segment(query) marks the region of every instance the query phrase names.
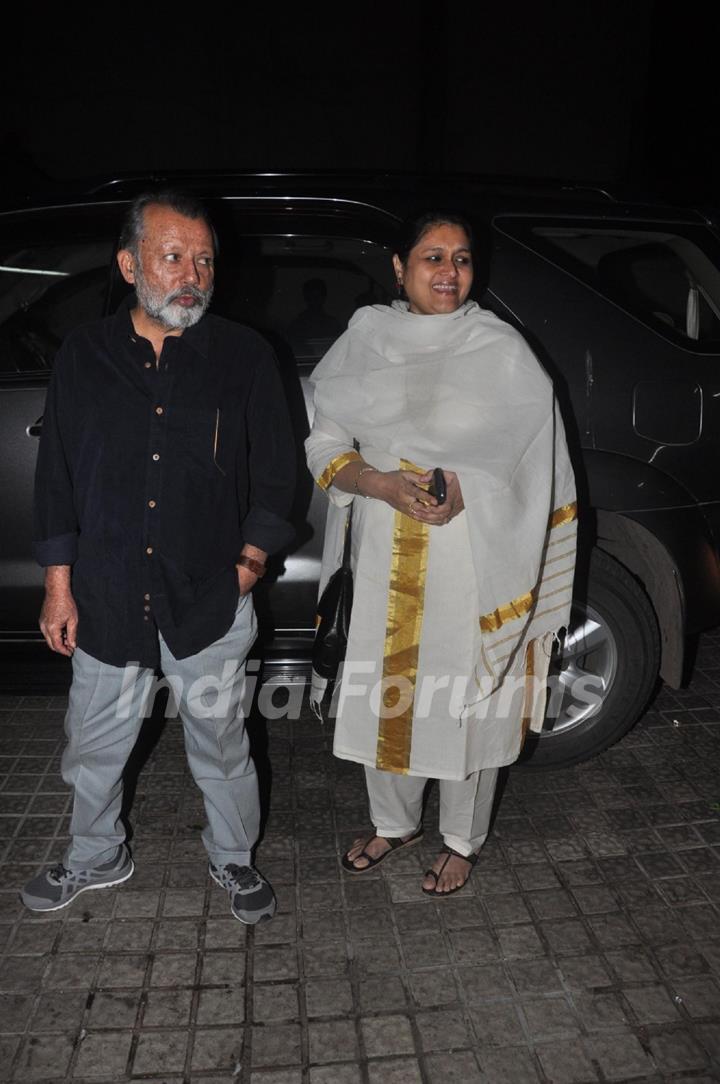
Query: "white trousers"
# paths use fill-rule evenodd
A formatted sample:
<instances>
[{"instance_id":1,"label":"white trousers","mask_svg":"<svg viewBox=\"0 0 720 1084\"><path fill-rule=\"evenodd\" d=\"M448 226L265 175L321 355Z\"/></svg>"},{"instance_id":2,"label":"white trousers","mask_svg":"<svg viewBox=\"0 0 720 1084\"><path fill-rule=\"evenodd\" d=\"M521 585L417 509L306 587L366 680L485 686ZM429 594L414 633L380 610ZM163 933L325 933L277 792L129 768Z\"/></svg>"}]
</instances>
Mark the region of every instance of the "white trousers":
<instances>
[{"instance_id":1,"label":"white trousers","mask_svg":"<svg viewBox=\"0 0 720 1084\"><path fill-rule=\"evenodd\" d=\"M460 854L468 855L479 850L487 837L498 772L498 768L488 768L472 774L464 780L439 780L440 816L439 827L445 843ZM426 778L383 771L366 766L365 770L371 817L378 836L386 838L396 838L414 833L420 826Z\"/></svg>"}]
</instances>

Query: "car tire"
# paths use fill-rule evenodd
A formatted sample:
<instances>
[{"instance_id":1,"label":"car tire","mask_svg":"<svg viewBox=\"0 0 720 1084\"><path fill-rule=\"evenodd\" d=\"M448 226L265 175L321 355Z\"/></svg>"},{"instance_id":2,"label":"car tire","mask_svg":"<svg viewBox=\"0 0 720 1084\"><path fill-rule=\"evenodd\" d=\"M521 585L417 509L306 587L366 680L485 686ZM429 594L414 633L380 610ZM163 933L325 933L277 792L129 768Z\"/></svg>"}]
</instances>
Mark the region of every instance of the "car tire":
<instances>
[{"instance_id":1,"label":"car tire","mask_svg":"<svg viewBox=\"0 0 720 1084\"><path fill-rule=\"evenodd\" d=\"M660 640L655 612L642 586L623 565L599 549L592 549L583 597L574 601L570 627L556 659L551 665L546 723L540 735L530 735L520 759L527 768L554 768L584 761L612 745L630 730L642 713L657 683L660 659Z\"/></svg>"}]
</instances>

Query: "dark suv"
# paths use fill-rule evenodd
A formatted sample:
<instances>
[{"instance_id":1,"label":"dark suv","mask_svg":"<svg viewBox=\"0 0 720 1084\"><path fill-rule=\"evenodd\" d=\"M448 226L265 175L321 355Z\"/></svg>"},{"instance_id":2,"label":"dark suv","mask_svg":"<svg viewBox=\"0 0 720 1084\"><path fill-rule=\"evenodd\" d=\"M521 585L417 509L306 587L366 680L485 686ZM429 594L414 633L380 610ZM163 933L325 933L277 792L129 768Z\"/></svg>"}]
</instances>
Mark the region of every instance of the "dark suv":
<instances>
[{"instance_id":1,"label":"dark suv","mask_svg":"<svg viewBox=\"0 0 720 1084\"><path fill-rule=\"evenodd\" d=\"M673 687L682 681L686 636L720 621L718 418L720 410L720 247L715 229L702 215L661 206L618 202L607 193L580 188L512 185L478 180L275 174L168 178L207 199L221 239L214 310L259 329L275 348L290 404L300 457L311 407L306 377L359 305L390 301L395 291L389 256L398 219L427 207L460 210L477 231L478 265L474 297L520 328L556 382L577 471L581 516L581 553L574 618L556 666L546 728L533 750L532 762L554 764L582 759L614 742L635 722L660 675ZM0 638L7 643L36 639L42 575L31 559L31 489L37 439L41 432L44 396L55 350L73 326L114 310L125 289L114 267L114 242L127 201L150 185L148 178L109 182L79 196L0 213L0 487L3 511L0 529ZM297 542L279 561L257 595L267 662L287 680L306 666L313 626L326 500L302 470L295 511ZM575 699L578 676L597 695Z\"/></svg>"}]
</instances>

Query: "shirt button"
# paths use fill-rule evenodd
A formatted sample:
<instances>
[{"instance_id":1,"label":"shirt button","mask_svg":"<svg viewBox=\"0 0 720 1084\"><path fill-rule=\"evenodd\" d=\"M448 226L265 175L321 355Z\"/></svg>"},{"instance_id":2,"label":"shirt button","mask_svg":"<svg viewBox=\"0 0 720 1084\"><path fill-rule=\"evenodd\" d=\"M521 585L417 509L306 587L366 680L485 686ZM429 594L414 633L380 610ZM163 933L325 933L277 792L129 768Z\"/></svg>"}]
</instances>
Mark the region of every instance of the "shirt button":
<instances>
[{"instance_id":1,"label":"shirt button","mask_svg":"<svg viewBox=\"0 0 720 1084\"><path fill-rule=\"evenodd\" d=\"M144 615L144 621L148 622L149 621L149 617L148 615Z\"/></svg>"},{"instance_id":2,"label":"shirt button","mask_svg":"<svg viewBox=\"0 0 720 1084\"><path fill-rule=\"evenodd\" d=\"M155 409L155 413L158 415L162 415L164 412L162 407L158 405Z\"/></svg>"},{"instance_id":3,"label":"shirt button","mask_svg":"<svg viewBox=\"0 0 720 1084\"><path fill-rule=\"evenodd\" d=\"M146 549L146 554L148 555L152 555L153 551L153 547L152 546L148 546Z\"/></svg>"},{"instance_id":4,"label":"shirt button","mask_svg":"<svg viewBox=\"0 0 720 1084\"><path fill-rule=\"evenodd\" d=\"M151 595L147 593L145 594L144 595L144 599L145 601L149 601L151 596L149 596Z\"/></svg>"},{"instance_id":5,"label":"shirt button","mask_svg":"<svg viewBox=\"0 0 720 1084\"><path fill-rule=\"evenodd\" d=\"M153 461L159 461L160 457L161 456L157 453L154 453L152 456Z\"/></svg>"},{"instance_id":6,"label":"shirt button","mask_svg":"<svg viewBox=\"0 0 720 1084\"><path fill-rule=\"evenodd\" d=\"M149 500L148 503L148 507L152 509L156 507L156 501L154 500Z\"/></svg>"},{"instance_id":7,"label":"shirt button","mask_svg":"<svg viewBox=\"0 0 720 1084\"><path fill-rule=\"evenodd\" d=\"M150 607L149 605L145 605L144 608L145 611L149 613L150 611Z\"/></svg>"},{"instance_id":8,"label":"shirt button","mask_svg":"<svg viewBox=\"0 0 720 1084\"><path fill-rule=\"evenodd\" d=\"M143 364L146 369L150 369L152 367L152 363L150 362L147 362Z\"/></svg>"}]
</instances>

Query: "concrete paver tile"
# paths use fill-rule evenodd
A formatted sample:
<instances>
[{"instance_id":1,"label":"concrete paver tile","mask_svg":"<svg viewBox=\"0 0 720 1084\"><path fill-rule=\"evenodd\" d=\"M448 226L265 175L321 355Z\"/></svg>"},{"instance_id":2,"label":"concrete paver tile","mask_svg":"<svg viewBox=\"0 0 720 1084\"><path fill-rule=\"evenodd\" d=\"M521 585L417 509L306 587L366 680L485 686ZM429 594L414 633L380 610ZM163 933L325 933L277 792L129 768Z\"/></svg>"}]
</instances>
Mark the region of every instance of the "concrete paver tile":
<instances>
[{"instance_id":1,"label":"concrete paver tile","mask_svg":"<svg viewBox=\"0 0 720 1084\"><path fill-rule=\"evenodd\" d=\"M91 1030L102 1028L130 1028L134 1026L140 1003L140 991L126 992L99 991L91 995L92 999L89 1011L88 1026Z\"/></svg>"},{"instance_id":2,"label":"concrete paver tile","mask_svg":"<svg viewBox=\"0 0 720 1084\"><path fill-rule=\"evenodd\" d=\"M517 925L508 927L502 927L496 931L502 958L508 960L528 959L545 956L545 947L533 925Z\"/></svg>"},{"instance_id":3,"label":"concrete paver tile","mask_svg":"<svg viewBox=\"0 0 720 1084\"><path fill-rule=\"evenodd\" d=\"M12 1078L16 1080L45 1082L49 1079L65 1076L74 1047L74 1036L59 1034L48 1034L46 1035L31 1035L24 1040Z\"/></svg>"},{"instance_id":4,"label":"concrete paver tile","mask_svg":"<svg viewBox=\"0 0 720 1084\"><path fill-rule=\"evenodd\" d=\"M653 1062L636 1036L628 1031L619 1031L600 1036L593 1036L587 1040L587 1048L591 1058L598 1063L607 1080L617 1081L638 1076L648 1076L656 1070Z\"/></svg>"},{"instance_id":5,"label":"concrete paver tile","mask_svg":"<svg viewBox=\"0 0 720 1084\"><path fill-rule=\"evenodd\" d=\"M423 1008L452 1004L458 1001L459 996L458 987L452 969L433 968L427 971L416 971L410 975L409 982L410 988L414 1002L418 1007Z\"/></svg>"},{"instance_id":6,"label":"concrete paver tile","mask_svg":"<svg viewBox=\"0 0 720 1084\"><path fill-rule=\"evenodd\" d=\"M710 975L696 978L676 980L673 984L674 993L681 998L684 1010L694 1019L702 1019L711 1017L720 1018L720 983Z\"/></svg>"},{"instance_id":7,"label":"concrete paver tile","mask_svg":"<svg viewBox=\"0 0 720 1084\"><path fill-rule=\"evenodd\" d=\"M143 1026L173 1028L186 1027L190 1019L192 995L192 991L183 989L153 989L147 992L143 1016Z\"/></svg>"},{"instance_id":8,"label":"concrete paver tile","mask_svg":"<svg viewBox=\"0 0 720 1084\"><path fill-rule=\"evenodd\" d=\"M364 1046L368 1057L380 1057L403 1054L415 1054L415 1045L409 1018L401 1015L383 1016L365 1017L361 1019L361 1027Z\"/></svg>"},{"instance_id":9,"label":"concrete paver tile","mask_svg":"<svg viewBox=\"0 0 720 1084\"><path fill-rule=\"evenodd\" d=\"M370 976L360 979L358 983L358 996L360 1009L364 1012L388 1012L400 1009L405 1010L407 1003L405 989L399 975L383 975L381 976ZM434 975L436 970L432 969L427 974ZM418 977L423 973L417 972Z\"/></svg>"},{"instance_id":10,"label":"concrete paver tile","mask_svg":"<svg viewBox=\"0 0 720 1084\"><path fill-rule=\"evenodd\" d=\"M255 979L259 981L278 979L296 979L298 974L297 950L295 946L277 945L259 946L255 951L254 966Z\"/></svg>"},{"instance_id":11,"label":"concrete paver tile","mask_svg":"<svg viewBox=\"0 0 720 1084\"><path fill-rule=\"evenodd\" d=\"M470 1051L461 1051L428 1056L425 1060L426 1070L430 1084L486 1084L487 1078L483 1076L479 1067L476 1056Z\"/></svg>"},{"instance_id":12,"label":"concrete paver tile","mask_svg":"<svg viewBox=\"0 0 720 1084\"><path fill-rule=\"evenodd\" d=\"M548 959L537 959L539 960L511 961L508 965L508 969L516 988L520 994L547 993L561 990L562 984L559 972Z\"/></svg>"},{"instance_id":13,"label":"concrete paver tile","mask_svg":"<svg viewBox=\"0 0 720 1084\"><path fill-rule=\"evenodd\" d=\"M187 1031L175 1031L167 1030L154 1032L149 1031L140 1035L132 1066L133 1075L140 1073L157 1074L164 1074L181 1071L184 1069L188 1039Z\"/></svg>"},{"instance_id":14,"label":"concrete paver tile","mask_svg":"<svg viewBox=\"0 0 720 1084\"><path fill-rule=\"evenodd\" d=\"M114 1082L124 1079L132 1042L132 1032L128 1031L117 1032L109 1031L88 1031L83 1038L75 1066L74 1077L79 1080L89 1078L93 1080L108 1080Z\"/></svg>"},{"instance_id":15,"label":"concrete paver tile","mask_svg":"<svg viewBox=\"0 0 720 1084\"><path fill-rule=\"evenodd\" d=\"M445 1010L418 1013L416 1017L416 1026L420 1034L421 1046L424 1051L455 1050L473 1047L473 1034L460 1012Z\"/></svg>"},{"instance_id":16,"label":"concrete paver tile","mask_svg":"<svg viewBox=\"0 0 720 1084\"><path fill-rule=\"evenodd\" d=\"M297 985L292 983L277 983L265 984L255 983L253 993L253 1020L257 1023L294 1020L299 1018L298 992ZM201 995L201 1006L205 993L204 991ZM335 1012L341 1011L337 1008Z\"/></svg>"},{"instance_id":17,"label":"concrete paver tile","mask_svg":"<svg viewBox=\"0 0 720 1084\"><path fill-rule=\"evenodd\" d=\"M708 1059L707 1055L700 1045L687 1031L679 1029L673 1029L651 1036L649 1041L652 1054L659 1069L666 1073L681 1072L708 1067Z\"/></svg>"},{"instance_id":18,"label":"concrete paver tile","mask_svg":"<svg viewBox=\"0 0 720 1084\"><path fill-rule=\"evenodd\" d=\"M351 1020L334 1020L332 1021L311 1021L308 1026L310 1064L319 1064L337 1061L356 1061L358 1056L358 1047L355 1022Z\"/></svg>"},{"instance_id":19,"label":"concrete paver tile","mask_svg":"<svg viewBox=\"0 0 720 1084\"><path fill-rule=\"evenodd\" d=\"M421 1084L422 1079L418 1063L413 1059L399 1058L401 1059L384 1059L369 1063L368 1068L368 1073L370 1084Z\"/></svg>"},{"instance_id":20,"label":"concrete paver tile","mask_svg":"<svg viewBox=\"0 0 720 1084\"><path fill-rule=\"evenodd\" d=\"M498 1050L481 1050L479 1054L479 1061L488 1081L492 1081L492 1084L536 1084L540 1080L535 1059L527 1049L506 1047Z\"/></svg>"},{"instance_id":21,"label":"concrete paver tile","mask_svg":"<svg viewBox=\"0 0 720 1084\"><path fill-rule=\"evenodd\" d=\"M6 956L2 962L0 969L0 992L9 993L31 993L39 989L44 975L48 968L48 957Z\"/></svg>"},{"instance_id":22,"label":"concrete paver tile","mask_svg":"<svg viewBox=\"0 0 720 1084\"><path fill-rule=\"evenodd\" d=\"M480 1051L489 1048L523 1045L527 1043L527 1037L521 1021L517 1007L511 1002L505 1001L485 1002L482 1006L473 1007L470 1012L473 1029L478 1040Z\"/></svg>"},{"instance_id":23,"label":"concrete paver tile","mask_svg":"<svg viewBox=\"0 0 720 1084\"><path fill-rule=\"evenodd\" d=\"M225 1075L221 1079L226 1080L229 1075L231 1080L239 1076L244 1040L244 1029L239 1027L227 1028L197 1028L194 1033L192 1049L192 1070L223 1070Z\"/></svg>"},{"instance_id":24,"label":"concrete paver tile","mask_svg":"<svg viewBox=\"0 0 720 1084\"><path fill-rule=\"evenodd\" d=\"M621 983L625 982L634 983L656 981L659 976L651 954L647 949L637 946L628 946L622 951L605 953L605 959Z\"/></svg>"},{"instance_id":25,"label":"concrete paver tile","mask_svg":"<svg viewBox=\"0 0 720 1084\"><path fill-rule=\"evenodd\" d=\"M582 1040L574 1040L540 1044L536 1045L536 1052L547 1079L556 1084L588 1084L599 1080L594 1066L589 1058Z\"/></svg>"},{"instance_id":26,"label":"concrete paver tile","mask_svg":"<svg viewBox=\"0 0 720 1084\"><path fill-rule=\"evenodd\" d=\"M193 951L198 948L201 925L200 920L188 918L165 919L154 926L149 922L145 931L147 948L154 931L153 946L155 950L184 950ZM139 923L123 923L121 928L118 932L118 937L122 938L125 933L129 932L131 941L134 937L139 943L143 936L142 928ZM111 937L116 933L114 928ZM138 927L134 931L131 927ZM114 923L115 928L119 924Z\"/></svg>"},{"instance_id":27,"label":"concrete paver tile","mask_svg":"<svg viewBox=\"0 0 720 1084\"><path fill-rule=\"evenodd\" d=\"M300 1024L270 1024L252 1029L252 1066L278 1066L299 1064L302 1060L301 1047L301 1031Z\"/></svg>"},{"instance_id":28,"label":"concrete paver tile","mask_svg":"<svg viewBox=\"0 0 720 1084\"><path fill-rule=\"evenodd\" d=\"M466 998L471 1003L483 1002L489 998L500 996L510 996L513 991L512 982L505 966L499 963L473 967L460 967L456 971Z\"/></svg>"},{"instance_id":29,"label":"concrete paver tile","mask_svg":"<svg viewBox=\"0 0 720 1084\"><path fill-rule=\"evenodd\" d=\"M334 1016L351 1012L353 1008L353 994L349 979L309 979L305 985L305 994L308 1017L315 1017Z\"/></svg>"},{"instance_id":30,"label":"concrete paver tile","mask_svg":"<svg viewBox=\"0 0 720 1084\"><path fill-rule=\"evenodd\" d=\"M359 1066L348 1064L337 1064L325 1066L311 1066L310 1071L310 1084L362 1084L362 1076ZM257 1084L261 1084L259 1078ZM262 1084L266 1084L263 1079Z\"/></svg>"},{"instance_id":31,"label":"concrete paver tile","mask_svg":"<svg viewBox=\"0 0 720 1084\"><path fill-rule=\"evenodd\" d=\"M303 967L306 975L329 975L344 974L348 968L348 962L345 943L338 941L332 942L302 942Z\"/></svg>"},{"instance_id":32,"label":"concrete paver tile","mask_svg":"<svg viewBox=\"0 0 720 1084\"><path fill-rule=\"evenodd\" d=\"M151 985L155 987L167 987L188 986L194 984L197 964L197 956L193 953L156 955L153 963L150 978Z\"/></svg>"},{"instance_id":33,"label":"concrete paver tile","mask_svg":"<svg viewBox=\"0 0 720 1084\"><path fill-rule=\"evenodd\" d=\"M239 949L245 945L247 938L247 927L232 916L218 918L208 918L205 924L205 936L204 945L205 949Z\"/></svg>"}]
</instances>

